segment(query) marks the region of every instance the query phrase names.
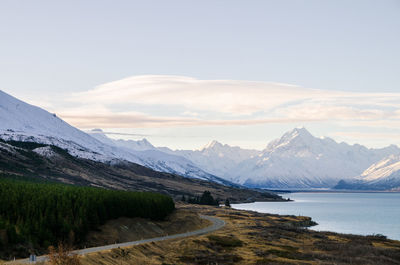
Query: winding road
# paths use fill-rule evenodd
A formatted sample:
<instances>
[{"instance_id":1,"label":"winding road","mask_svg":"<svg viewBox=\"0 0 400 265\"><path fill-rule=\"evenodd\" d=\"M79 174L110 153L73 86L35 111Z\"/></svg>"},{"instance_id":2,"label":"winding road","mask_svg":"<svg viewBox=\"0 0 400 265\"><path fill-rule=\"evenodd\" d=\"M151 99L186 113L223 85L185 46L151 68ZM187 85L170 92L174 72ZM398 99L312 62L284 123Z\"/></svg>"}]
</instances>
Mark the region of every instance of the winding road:
<instances>
[{"instance_id":1,"label":"winding road","mask_svg":"<svg viewBox=\"0 0 400 265\"><path fill-rule=\"evenodd\" d=\"M221 228L225 225L225 221L215 217L203 215L200 215L200 218L205 219L213 223L211 225L201 229L183 233L152 238L134 241L114 244L103 246L88 248L73 251L72 253L80 255L84 255L100 251L109 250L122 247L126 247L148 243L161 241L165 240L182 238L187 237L209 233L217 230ZM16 263L19 264L23 263L31 264L36 263L34 262L30 262L29 259L22 259L6 263L4 264L12 264ZM47 255L37 257L36 262L42 262L48 259Z\"/></svg>"}]
</instances>

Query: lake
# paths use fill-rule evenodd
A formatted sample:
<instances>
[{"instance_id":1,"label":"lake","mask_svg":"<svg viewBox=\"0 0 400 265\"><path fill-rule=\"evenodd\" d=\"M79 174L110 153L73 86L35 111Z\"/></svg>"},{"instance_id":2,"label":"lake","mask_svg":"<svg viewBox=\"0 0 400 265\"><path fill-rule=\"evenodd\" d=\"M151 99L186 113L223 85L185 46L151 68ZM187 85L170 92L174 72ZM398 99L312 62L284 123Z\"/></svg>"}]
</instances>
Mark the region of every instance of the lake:
<instances>
[{"instance_id":1,"label":"lake","mask_svg":"<svg viewBox=\"0 0 400 265\"><path fill-rule=\"evenodd\" d=\"M264 213L269 213L289 215L302 215L312 217L319 225L312 227L312 229L322 231L332 231L336 232L366 235L377 234L382 234L392 239L400 240L400 193L317 193L306 192L302 193L293 193L281 194L283 197L292 199L295 202L260 202L241 204L232 204L232 207L236 209L251 210Z\"/></svg>"}]
</instances>

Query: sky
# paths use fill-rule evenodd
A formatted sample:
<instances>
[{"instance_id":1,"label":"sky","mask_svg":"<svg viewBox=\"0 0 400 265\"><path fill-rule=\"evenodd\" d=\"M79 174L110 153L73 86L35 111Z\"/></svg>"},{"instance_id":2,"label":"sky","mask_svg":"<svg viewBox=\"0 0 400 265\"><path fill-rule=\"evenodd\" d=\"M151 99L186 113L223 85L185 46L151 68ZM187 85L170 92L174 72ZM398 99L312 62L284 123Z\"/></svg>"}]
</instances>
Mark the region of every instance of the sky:
<instances>
[{"instance_id":1,"label":"sky","mask_svg":"<svg viewBox=\"0 0 400 265\"><path fill-rule=\"evenodd\" d=\"M336 140L376 147L400 143L400 0L337 0L325 1L315 0L189 1L118 1L30 1L0 0L0 89L23 100L53 112L71 124L85 130L100 128L107 132L126 134L109 136L130 139L148 138L154 145L185 149L199 148L214 139L224 143L250 148L263 149L268 142L295 127L305 127L317 137L328 136Z\"/></svg>"}]
</instances>

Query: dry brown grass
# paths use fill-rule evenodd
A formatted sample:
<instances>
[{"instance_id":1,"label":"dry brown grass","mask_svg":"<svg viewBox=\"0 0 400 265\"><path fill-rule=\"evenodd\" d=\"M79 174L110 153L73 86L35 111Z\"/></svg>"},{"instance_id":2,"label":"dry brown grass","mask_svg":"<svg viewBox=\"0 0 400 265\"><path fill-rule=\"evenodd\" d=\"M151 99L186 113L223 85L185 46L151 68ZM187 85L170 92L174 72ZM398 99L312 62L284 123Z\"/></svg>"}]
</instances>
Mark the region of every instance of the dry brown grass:
<instances>
[{"instance_id":1,"label":"dry brown grass","mask_svg":"<svg viewBox=\"0 0 400 265\"><path fill-rule=\"evenodd\" d=\"M378 238L339 234L327 232L318 232L299 227L310 222L308 217L270 215L223 208L217 208L205 206L178 204L179 209L210 215L214 215L223 219L227 222L226 226L220 230L208 235L196 236L188 238L159 242L87 255L80 259L83 265L96 264L119 264L123 265L132 264L281 264L351 264L370 265L400 264L400 242Z\"/></svg>"},{"instance_id":2,"label":"dry brown grass","mask_svg":"<svg viewBox=\"0 0 400 265\"><path fill-rule=\"evenodd\" d=\"M49 253L48 255L49 261L48 263L52 265L81 265L80 261L77 255L72 253L71 252L71 248L61 243L59 243L57 248L56 248L52 246L49 247Z\"/></svg>"}]
</instances>

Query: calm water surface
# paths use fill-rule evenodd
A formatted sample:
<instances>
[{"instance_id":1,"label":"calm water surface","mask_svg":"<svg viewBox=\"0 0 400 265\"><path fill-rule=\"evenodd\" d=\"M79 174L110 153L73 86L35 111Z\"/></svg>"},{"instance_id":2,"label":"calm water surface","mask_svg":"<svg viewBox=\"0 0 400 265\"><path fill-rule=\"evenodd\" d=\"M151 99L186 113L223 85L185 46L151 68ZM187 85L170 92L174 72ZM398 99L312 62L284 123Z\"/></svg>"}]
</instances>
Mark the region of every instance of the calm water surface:
<instances>
[{"instance_id":1,"label":"calm water surface","mask_svg":"<svg viewBox=\"0 0 400 265\"><path fill-rule=\"evenodd\" d=\"M292 193L282 195L283 197L293 199L295 202L259 202L243 204L233 204L232 207L238 209L250 210L267 213L309 216L320 225L311 228L315 230L367 235L376 234L382 234L387 236L388 238L400 240L400 193Z\"/></svg>"}]
</instances>

